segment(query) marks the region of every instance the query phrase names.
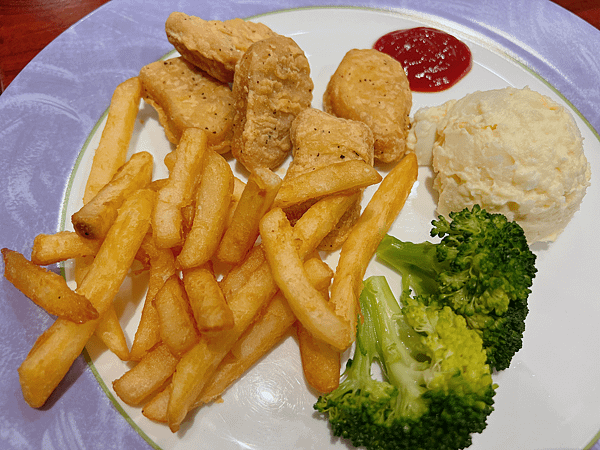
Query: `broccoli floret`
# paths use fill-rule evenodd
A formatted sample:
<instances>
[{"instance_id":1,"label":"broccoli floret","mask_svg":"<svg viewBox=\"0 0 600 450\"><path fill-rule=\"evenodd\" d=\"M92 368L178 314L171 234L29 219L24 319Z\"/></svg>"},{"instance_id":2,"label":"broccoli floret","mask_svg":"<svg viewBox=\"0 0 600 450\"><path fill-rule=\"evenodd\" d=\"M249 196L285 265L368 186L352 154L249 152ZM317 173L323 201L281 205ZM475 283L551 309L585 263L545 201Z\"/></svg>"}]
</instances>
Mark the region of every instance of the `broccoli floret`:
<instances>
[{"instance_id":1,"label":"broccoli floret","mask_svg":"<svg viewBox=\"0 0 600 450\"><path fill-rule=\"evenodd\" d=\"M450 222L442 216L432 222L431 237L441 237L440 243L423 242L419 243L403 242L394 237L387 235L382 241L377 251L377 255L402 275L404 292L411 290L416 299L427 305L448 306L466 319L468 326L476 330L481 335L488 357L488 363L494 370L502 370L508 367L515 353L521 348L528 309L527 301L536 272L535 264L536 256L529 248L523 229L515 222L509 222L504 215L489 213L476 204L471 210L450 213Z\"/></svg>"},{"instance_id":2,"label":"broccoli floret","mask_svg":"<svg viewBox=\"0 0 600 450\"><path fill-rule=\"evenodd\" d=\"M355 353L348 363L339 387L331 393L320 397L315 405L316 410L327 413L334 435L349 439L355 447L363 446L371 450L445 450L466 448L472 444L471 434L483 432L487 418L492 411L495 389L479 335L467 327L463 317L454 313L449 307L427 306L409 298L408 303L400 307L384 277L376 276L365 280L360 302L363 320L358 324ZM372 365L376 360L382 369L383 380L375 379L372 374Z\"/></svg>"}]
</instances>

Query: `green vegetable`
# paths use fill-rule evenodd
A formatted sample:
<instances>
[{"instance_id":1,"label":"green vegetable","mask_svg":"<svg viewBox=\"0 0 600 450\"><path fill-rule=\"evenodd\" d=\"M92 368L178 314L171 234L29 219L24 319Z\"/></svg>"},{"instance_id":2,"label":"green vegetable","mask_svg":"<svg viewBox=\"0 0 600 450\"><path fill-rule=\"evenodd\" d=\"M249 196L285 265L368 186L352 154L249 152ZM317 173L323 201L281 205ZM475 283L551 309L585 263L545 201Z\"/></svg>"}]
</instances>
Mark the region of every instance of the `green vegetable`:
<instances>
[{"instance_id":1,"label":"green vegetable","mask_svg":"<svg viewBox=\"0 0 600 450\"><path fill-rule=\"evenodd\" d=\"M426 305L448 306L466 319L468 326L480 334L488 356L487 362L493 369L502 370L508 367L515 353L521 348L528 308L527 301L536 272L535 263L536 256L531 252L522 228L515 222L509 222L504 215L488 213L476 204L472 209L451 213L449 222L442 216L432 222L431 237L441 237L440 243L423 242L417 243L403 242L389 235L383 239L377 251L377 256L401 273L404 291L401 300L403 301L412 293L418 301Z\"/></svg>"},{"instance_id":2,"label":"green vegetable","mask_svg":"<svg viewBox=\"0 0 600 450\"><path fill-rule=\"evenodd\" d=\"M466 326L465 319L447 307L427 306L409 297L401 309L383 276L366 279L360 299L363 321L358 325L355 352L345 369L344 376L336 390L318 399L314 409L327 414L334 434L350 440L354 446L363 446L371 450L453 450L468 447L472 442L471 434L483 431L489 414L493 411L493 398L495 391L480 336ZM383 381L372 376L373 361L379 362L383 373Z\"/></svg>"}]
</instances>

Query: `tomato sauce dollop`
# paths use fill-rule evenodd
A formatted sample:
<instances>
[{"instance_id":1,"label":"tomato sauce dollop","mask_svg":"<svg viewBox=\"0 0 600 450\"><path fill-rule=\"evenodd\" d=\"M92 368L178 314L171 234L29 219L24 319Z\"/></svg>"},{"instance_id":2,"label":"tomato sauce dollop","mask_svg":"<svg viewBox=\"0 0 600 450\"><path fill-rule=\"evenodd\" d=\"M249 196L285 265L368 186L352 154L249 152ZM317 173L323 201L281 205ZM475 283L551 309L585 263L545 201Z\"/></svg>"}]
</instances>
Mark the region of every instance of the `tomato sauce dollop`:
<instances>
[{"instance_id":1,"label":"tomato sauce dollop","mask_svg":"<svg viewBox=\"0 0 600 450\"><path fill-rule=\"evenodd\" d=\"M472 66L472 58L471 53L467 45L453 36L440 30L426 27L419 27L408 29L393 31L379 38L374 45L373 48L391 56L400 62L404 68L408 78L411 90L418 92L436 92L444 90L455 84L468 73Z\"/></svg>"}]
</instances>

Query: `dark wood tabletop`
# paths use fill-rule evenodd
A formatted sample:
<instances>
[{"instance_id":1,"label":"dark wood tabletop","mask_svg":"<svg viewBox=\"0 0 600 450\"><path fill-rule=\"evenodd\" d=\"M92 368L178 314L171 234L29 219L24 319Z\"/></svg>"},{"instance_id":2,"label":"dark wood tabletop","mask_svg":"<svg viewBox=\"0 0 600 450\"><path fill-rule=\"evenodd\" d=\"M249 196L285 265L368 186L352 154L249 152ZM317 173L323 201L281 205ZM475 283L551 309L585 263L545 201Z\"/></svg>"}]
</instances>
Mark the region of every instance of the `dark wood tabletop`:
<instances>
[{"instance_id":1,"label":"dark wood tabletop","mask_svg":"<svg viewBox=\"0 0 600 450\"><path fill-rule=\"evenodd\" d=\"M29 62L32 58L55 38L70 26L109 0L1 0L0 5L0 94ZM600 29L600 0L553 0L558 4Z\"/></svg>"}]
</instances>

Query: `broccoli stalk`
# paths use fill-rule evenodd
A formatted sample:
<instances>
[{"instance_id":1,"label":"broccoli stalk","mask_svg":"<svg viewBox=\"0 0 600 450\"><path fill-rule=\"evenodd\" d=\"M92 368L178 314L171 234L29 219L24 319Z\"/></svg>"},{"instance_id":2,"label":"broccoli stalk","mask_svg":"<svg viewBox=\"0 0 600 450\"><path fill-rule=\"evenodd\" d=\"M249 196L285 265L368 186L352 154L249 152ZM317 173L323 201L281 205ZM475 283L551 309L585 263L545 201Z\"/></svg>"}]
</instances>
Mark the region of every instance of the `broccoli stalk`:
<instances>
[{"instance_id":1,"label":"broccoli stalk","mask_svg":"<svg viewBox=\"0 0 600 450\"><path fill-rule=\"evenodd\" d=\"M417 243L403 242L389 235L383 238L377 251L377 256L401 274L404 291L402 301L412 292L418 301L426 305L448 306L466 319L468 326L480 334L488 356L488 363L493 369L502 370L508 367L515 353L521 348L528 309L527 301L536 272L534 255L530 250L522 228L515 222L509 222L502 214L490 214L476 205L471 209L450 213L450 222L441 216L432 222L431 237L441 237L441 242L435 244L430 242Z\"/></svg>"},{"instance_id":2,"label":"broccoli stalk","mask_svg":"<svg viewBox=\"0 0 600 450\"><path fill-rule=\"evenodd\" d=\"M342 381L336 390L318 399L315 409L328 415L334 435L348 439L356 446L364 446L371 450L453 450L468 447L472 442L471 434L483 431L489 414L493 411L493 398L495 391L480 336L467 327L464 318L447 307L427 306L411 299L401 309L384 277L376 276L365 280L360 302L363 319L358 325L355 354L347 364ZM372 374L372 365L375 360L381 365L384 380L376 380Z\"/></svg>"}]
</instances>

